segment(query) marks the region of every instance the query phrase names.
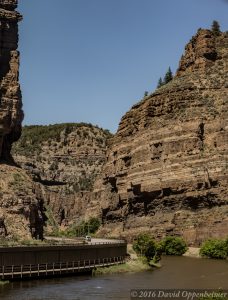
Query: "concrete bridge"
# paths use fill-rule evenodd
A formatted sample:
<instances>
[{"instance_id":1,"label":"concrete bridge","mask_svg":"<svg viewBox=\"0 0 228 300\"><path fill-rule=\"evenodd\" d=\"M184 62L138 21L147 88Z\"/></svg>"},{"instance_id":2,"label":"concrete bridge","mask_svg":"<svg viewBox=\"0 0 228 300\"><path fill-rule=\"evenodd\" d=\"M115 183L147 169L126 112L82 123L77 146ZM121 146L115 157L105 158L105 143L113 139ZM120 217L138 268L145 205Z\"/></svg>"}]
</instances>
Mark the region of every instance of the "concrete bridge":
<instances>
[{"instance_id":1,"label":"concrete bridge","mask_svg":"<svg viewBox=\"0 0 228 300\"><path fill-rule=\"evenodd\" d=\"M111 241L103 243L101 242L94 244L88 244L82 245L82 244L55 246L36 246L4 247L0 248L0 279L5 280L12 280L28 278L40 278L60 276L89 272L98 267L104 267L124 263L127 250L127 245L125 241Z\"/></svg>"}]
</instances>

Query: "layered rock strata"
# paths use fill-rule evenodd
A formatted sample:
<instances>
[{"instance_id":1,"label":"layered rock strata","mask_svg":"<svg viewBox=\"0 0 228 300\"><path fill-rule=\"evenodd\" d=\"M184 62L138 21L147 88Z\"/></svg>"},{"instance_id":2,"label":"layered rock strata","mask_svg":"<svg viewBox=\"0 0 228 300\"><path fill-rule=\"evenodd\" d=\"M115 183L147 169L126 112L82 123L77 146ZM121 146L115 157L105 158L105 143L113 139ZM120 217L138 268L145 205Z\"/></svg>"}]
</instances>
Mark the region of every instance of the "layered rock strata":
<instances>
[{"instance_id":1,"label":"layered rock strata","mask_svg":"<svg viewBox=\"0 0 228 300\"><path fill-rule=\"evenodd\" d=\"M46 217L44 213L43 200L43 195L42 186L34 183L29 175L23 170L13 166L5 165L1 164L0 167L0 238L3 237L9 240L19 241L24 239L28 239L32 237L36 239L43 239L43 227Z\"/></svg>"},{"instance_id":2,"label":"layered rock strata","mask_svg":"<svg viewBox=\"0 0 228 300\"><path fill-rule=\"evenodd\" d=\"M23 117L21 95L19 80L19 52L17 51L18 43L18 22L23 18L16 10L17 4L17 0L0 0L0 237L17 240L26 239L31 237L43 239L43 226L46 218L44 214L42 190L41 186L34 183L25 171L14 166L11 154L12 143L19 139L21 132L21 124Z\"/></svg>"},{"instance_id":3,"label":"layered rock strata","mask_svg":"<svg viewBox=\"0 0 228 300\"><path fill-rule=\"evenodd\" d=\"M222 33L217 37L209 30L202 30L198 31L185 48L185 52L181 59L177 73L173 80L150 95L134 106L121 120L117 134L111 139L107 162L103 170L103 178L101 182L97 182L93 202L92 209L88 208L88 214L96 212L103 218L104 227L101 232L111 235L123 234L127 237L133 237L141 231L148 231L158 238L167 235L181 235L191 244L198 244L203 240L210 237L226 237L228 232L227 158L228 126L227 120L228 84L228 33Z\"/></svg>"},{"instance_id":4,"label":"layered rock strata","mask_svg":"<svg viewBox=\"0 0 228 300\"><path fill-rule=\"evenodd\" d=\"M85 218L87 205L90 200L90 194L93 189L93 185L95 180L101 173L102 168L106 160L107 140L111 135L108 131L92 125L84 123L70 123L66 124L60 124L45 126L27 126L23 128L21 139L13 146L13 156L16 161L33 176L34 180L42 184L45 195L45 202L49 217L55 221L56 225L60 225L64 227L71 223L77 223Z\"/></svg>"},{"instance_id":5,"label":"layered rock strata","mask_svg":"<svg viewBox=\"0 0 228 300\"><path fill-rule=\"evenodd\" d=\"M11 160L10 150L12 143L20 137L21 131L21 123L23 118L21 94L19 82L19 52L17 51L18 43L18 22L23 18L19 13L15 11L17 4L17 0L1 0L0 3L0 160L8 161Z\"/></svg>"}]
</instances>

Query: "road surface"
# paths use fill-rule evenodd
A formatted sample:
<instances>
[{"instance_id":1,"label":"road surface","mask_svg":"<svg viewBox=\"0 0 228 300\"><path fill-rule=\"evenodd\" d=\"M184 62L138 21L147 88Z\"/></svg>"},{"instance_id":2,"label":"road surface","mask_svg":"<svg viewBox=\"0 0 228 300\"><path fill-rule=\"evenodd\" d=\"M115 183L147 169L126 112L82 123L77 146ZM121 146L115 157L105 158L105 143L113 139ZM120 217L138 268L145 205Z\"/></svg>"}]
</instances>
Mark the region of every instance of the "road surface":
<instances>
[{"instance_id":1,"label":"road surface","mask_svg":"<svg viewBox=\"0 0 228 300\"><path fill-rule=\"evenodd\" d=\"M45 240L50 241L54 241L61 242L64 244L79 244L84 242L85 240L86 239L82 237L78 238L74 238L58 237L45 236ZM91 242L86 241L87 244L92 244L90 245L99 244L110 243L114 244L124 242L124 240L118 239L114 239L96 238L91 238Z\"/></svg>"}]
</instances>

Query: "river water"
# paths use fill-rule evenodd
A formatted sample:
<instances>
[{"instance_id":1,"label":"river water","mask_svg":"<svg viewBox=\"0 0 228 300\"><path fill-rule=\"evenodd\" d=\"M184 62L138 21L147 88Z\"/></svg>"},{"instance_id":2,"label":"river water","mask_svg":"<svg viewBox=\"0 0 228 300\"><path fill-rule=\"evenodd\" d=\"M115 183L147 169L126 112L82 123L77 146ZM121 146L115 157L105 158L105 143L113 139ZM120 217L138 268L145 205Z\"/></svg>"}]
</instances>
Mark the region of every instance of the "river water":
<instances>
[{"instance_id":1,"label":"river water","mask_svg":"<svg viewBox=\"0 0 228 300\"><path fill-rule=\"evenodd\" d=\"M224 289L228 289L228 261L205 259L199 259L183 257L164 257L162 260L162 268L149 271L132 273L105 275L95 277L89 276L79 276L51 279L16 282L11 283L0 287L0 300L83 300L124 299L130 299L130 290L133 289L194 289L216 289L220 288Z\"/></svg>"}]
</instances>

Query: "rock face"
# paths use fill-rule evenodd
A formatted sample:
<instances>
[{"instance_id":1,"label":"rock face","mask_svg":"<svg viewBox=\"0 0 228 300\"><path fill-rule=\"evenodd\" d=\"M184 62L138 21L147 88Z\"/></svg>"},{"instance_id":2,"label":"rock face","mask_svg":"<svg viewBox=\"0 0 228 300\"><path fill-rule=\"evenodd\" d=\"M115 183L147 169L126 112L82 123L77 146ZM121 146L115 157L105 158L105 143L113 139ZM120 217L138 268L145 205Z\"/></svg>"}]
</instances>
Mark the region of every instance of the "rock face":
<instances>
[{"instance_id":1,"label":"rock face","mask_svg":"<svg viewBox=\"0 0 228 300\"><path fill-rule=\"evenodd\" d=\"M33 176L34 180L42 184L45 195L45 202L48 212L58 225L65 225L78 222L85 217L87 205L90 200L90 195L93 188L94 181L101 172L103 166L106 160L107 140L111 135L109 132L92 125L83 123L71 123L66 124L60 124L45 126L27 126L23 128L21 139L13 146L13 155L16 161Z\"/></svg>"},{"instance_id":2,"label":"rock face","mask_svg":"<svg viewBox=\"0 0 228 300\"><path fill-rule=\"evenodd\" d=\"M14 164L10 153L11 149L12 143L19 139L21 132L21 124L23 117L20 86L18 77L19 75L19 52L17 51L18 43L18 23L22 18L20 14L15 11L17 4L17 0L0 0L0 238L4 237L15 240L33 237L36 238L43 238L43 226L46 218L44 214L42 192L41 186L34 183L25 171L13 166L6 165L7 163Z\"/></svg>"},{"instance_id":3,"label":"rock face","mask_svg":"<svg viewBox=\"0 0 228 300\"><path fill-rule=\"evenodd\" d=\"M217 37L209 30L200 30L185 47L185 52L181 59L177 73L173 80L153 93L134 106L121 120L117 134L111 139L107 162L103 170L103 180L96 183L95 198L97 197L97 213L102 216L104 227L101 232L116 235L122 234L129 238L141 231L150 231L158 238L167 235L181 235L191 244L198 244L204 239L210 237L226 237L228 230L227 160L228 127L227 123L228 81L228 33L222 33Z\"/></svg>"},{"instance_id":4,"label":"rock face","mask_svg":"<svg viewBox=\"0 0 228 300\"><path fill-rule=\"evenodd\" d=\"M42 187L36 183L34 183L25 171L13 166L3 165L0 165L0 237L4 237L13 240L29 239L31 236L37 239L43 239L43 226L46 218L44 214Z\"/></svg>"},{"instance_id":5,"label":"rock face","mask_svg":"<svg viewBox=\"0 0 228 300\"><path fill-rule=\"evenodd\" d=\"M10 151L12 143L20 137L21 131L21 124L23 117L20 86L18 81L19 71L19 52L17 51L18 43L18 23L22 18L20 14L14 10L17 6L17 0L1 0L0 3L0 160L8 161L11 160Z\"/></svg>"}]
</instances>

